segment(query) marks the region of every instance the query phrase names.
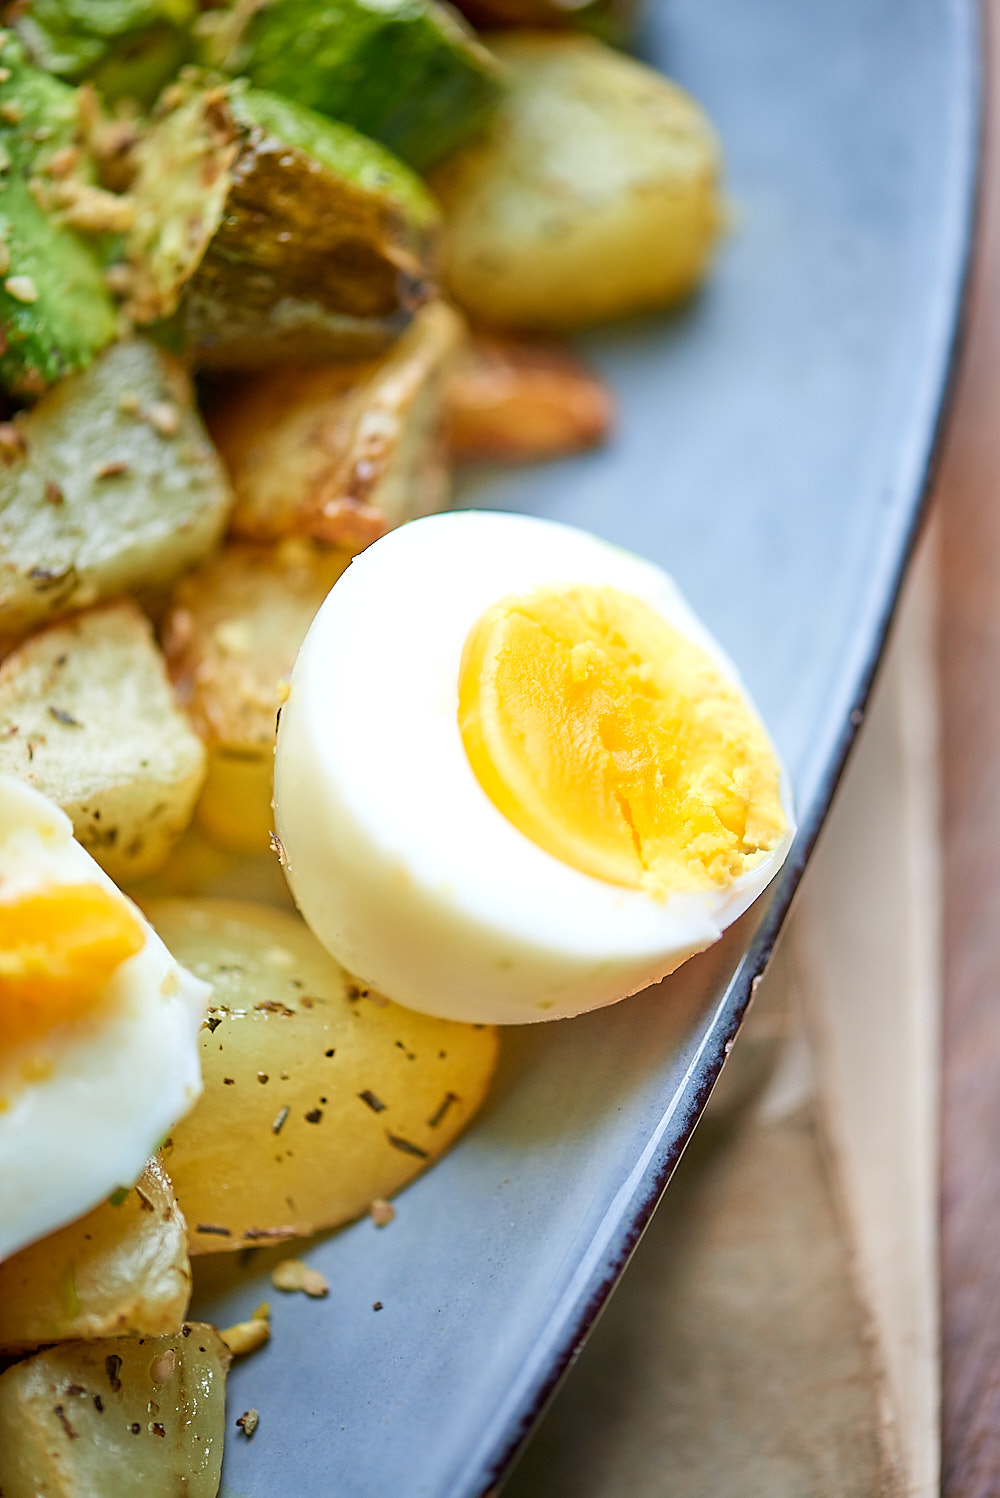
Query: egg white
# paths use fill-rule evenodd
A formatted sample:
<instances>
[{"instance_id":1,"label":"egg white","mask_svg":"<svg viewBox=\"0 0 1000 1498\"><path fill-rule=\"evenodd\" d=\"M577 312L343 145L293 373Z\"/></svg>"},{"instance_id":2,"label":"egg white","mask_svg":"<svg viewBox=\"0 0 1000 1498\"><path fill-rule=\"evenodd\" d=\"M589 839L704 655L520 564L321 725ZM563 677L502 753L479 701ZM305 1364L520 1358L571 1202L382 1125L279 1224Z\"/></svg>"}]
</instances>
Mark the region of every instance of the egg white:
<instances>
[{"instance_id":1,"label":"egg white","mask_svg":"<svg viewBox=\"0 0 1000 1498\"><path fill-rule=\"evenodd\" d=\"M130 907L145 932L145 945L111 976L103 1003L85 1018L59 1027L48 1036L0 1055L0 1234L0 1259L86 1212L119 1187L133 1183L170 1128L191 1106L201 1091L198 1036L211 989L178 965L143 917L73 837L70 819L39 792L10 776L0 777L0 899L11 900L54 883L98 883Z\"/></svg>"},{"instance_id":2,"label":"egg white","mask_svg":"<svg viewBox=\"0 0 1000 1498\"><path fill-rule=\"evenodd\" d=\"M609 1004L656 981L711 943L750 905L778 870L794 834L786 777L781 794L790 829L778 848L725 888L678 892L665 901L582 873L540 848L508 821L480 786L465 751L456 714L461 657L467 633L488 607L508 596L566 583L611 586L639 597L706 652L746 696L735 670L660 568L582 532L553 522L502 513L465 511L421 519L389 534L354 560L320 609L300 652L280 720L276 752L275 813L283 860L295 901L317 936L349 971L404 1005L449 1019L516 1024L566 1016Z\"/></svg>"}]
</instances>

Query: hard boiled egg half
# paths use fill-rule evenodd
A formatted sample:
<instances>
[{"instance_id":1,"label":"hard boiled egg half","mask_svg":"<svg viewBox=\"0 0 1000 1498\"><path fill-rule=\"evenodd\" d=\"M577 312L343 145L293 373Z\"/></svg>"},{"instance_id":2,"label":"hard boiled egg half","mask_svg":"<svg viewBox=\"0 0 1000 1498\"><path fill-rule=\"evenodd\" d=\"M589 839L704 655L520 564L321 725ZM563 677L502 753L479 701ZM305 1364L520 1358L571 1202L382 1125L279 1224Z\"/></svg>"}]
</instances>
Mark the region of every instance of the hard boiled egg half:
<instances>
[{"instance_id":1,"label":"hard boiled egg half","mask_svg":"<svg viewBox=\"0 0 1000 1498\"><path fill-rule=\"evenodd\" d=\"M13 777L0 776L0 1259L87 1211L122 1186L132 1185L170 1127L190 1108L201 1088L198 1037L210 990L176 963L143 917L73 837L70 819L38 792Z\"/></svg>"},{"instance_id":2,"label":"hard boiled egg half","mask_svg":"<svg viewBox=\"0 0 1000 1498\"><path fill-rule=\"evenodd\" d=\"M418 520L385 536L353 561L320 610L301 649L278 727L274 808L280 848L294 897L313 931L348 970L405 1006L456 1020L516 1023L549 1019L607 1005L656 981L711 943L755 899L780 867L793 835L786 776L734 669L660 568L573 528L521 515L465 511Z\"/></svg>"}]
</instances>

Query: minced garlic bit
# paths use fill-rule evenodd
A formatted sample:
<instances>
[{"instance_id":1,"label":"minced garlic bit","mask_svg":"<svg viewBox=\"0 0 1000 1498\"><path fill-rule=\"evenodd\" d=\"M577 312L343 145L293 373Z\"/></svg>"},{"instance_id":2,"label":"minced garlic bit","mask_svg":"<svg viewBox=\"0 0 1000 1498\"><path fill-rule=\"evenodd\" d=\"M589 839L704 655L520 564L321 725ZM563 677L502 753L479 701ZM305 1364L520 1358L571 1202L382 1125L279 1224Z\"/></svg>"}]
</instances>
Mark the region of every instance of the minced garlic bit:
<instances>
[{"instance_id":1,"label":"minced garlic bit","mask_svg":"<svg viewBox=\"0 0 1000 1498\"><path fill-rule=\"evenodd\" d=\"M80 147L70 144L56 150L44 166L44 171L51 177L57 179L65 178L76 169L80 158Z\"/></svg>"},{"instance_id":2,"label":"minced garlic bit","mask_svg":"<svg viewBox=\"0 0 1000 1498\"><path fill-rule=\"evenodd\" d=\"M242 1356L254 1351L269 1340L270 1333L269 1308L266 1304L258 1308L251 1319L220 1330L219 1335L224 1344L234 1356Z\"/></svg>"},{"instance_id":3,"label":"minced garlic bit","mask_svg":"<svg viewBox=\"0 0 1000 1498\"><path fill-rule=\"evenodd\" d=\"M161 436L168 438L176 435L180 425L180 416L176 406L167 401L159 401L153 403L143 411L142 416Z\"/></svg>"},{"instance_id":4,"label":"minced garlic bit","mask_svg":"<svg viewBox=\"0 0 1000 1498\"><path fill-rule=\"evenodd\" d=\"M167 1383L173 1376L176 1366L176 1353L174 1349L168 1348L153 1359L150 1368L150 1376L153 1383L159 1385Z\"/></svg>"},{"instance_id":5,"label":"minced garlic bit","mask_svg":"<svg viewBox=\"0 0 1000 1498\"><path fill-rule=\"evenodd\" d=\"M246 620L228 618L221 621L213 631L213 638L222 653L231 656L245 657L250 655L253 643L250 629Z\"/></svg>"},{"instance_id":6,"label":"minced garlic bit","mask_svg":"<svg viewBox=\"0 0 1000 1498\"><path fill-rule=\"evenodd\" d=\"M244 1434L248 1439L252 1437L259 1424L259 1413L254 1407L243 1412L241 1416L237 1418L236 1423L237 1427L242 1429Z\"/></svg>"},{"instance_id":7,"label":"minced garlic bit","mask_svg":"<svg viewBox=\"0 0 1000 1498\"><path fill-rule=\"evenodd\" d=\"M134 283L134 273L132 267L123 263L115 263L108 267L104 275L105 284L109 292L114 296L125 298L130 294Z\"/></svg>"},{"instance_id":8,"label":"minced garlic bit","mask_svg":"<svg viewBox=\"0 0 1000 1498\"><path fill-rule=\"evenodd\" d=\"M55 205L62 210L62 218L65 223L86 233L123 233L132 228L134 220L134 205L131 199L71 178L57 182L52 194Z\"/></svg>"},{"instance_id":9,"label":"minced garlic bit","mask_svg":"<svg viewBox=\"0 0 1000 1498\"><path fill-rule=\"evenodd\" d=\"M8 294L16 300L26 304L34 303L38 296L37 288L33 279L27 275L16 275L8 278L4 281L4 287Z\"/></svg>"},{"instance_id":10,"label":"minced garlic bit","mask_svg":"<svg viewBox=\"0 0 1000 1498\"><path fill-rule=\"evenodd\" d=\"M311 1268L299 1259L285 1259L275 1266L271 1276L272 1282L277 1289L287 1292L303 1291L308 1296L317 1298L327 1296L329 1287L325 1277L318 1271Z\"/></svg>"},{"instance_id":11,"label":"minced garlic bit","mask_svg":"<svg viewBox=\"0 0 1000 1498\"><path fill-rule=\"evenodd\" d=\"M375 1226L379 1228L386 1226L394 1220L396 1214L393 1206L387 1201L383 1199L374 1199L370 1206L370 1215Z\"/></svg>"},{"instance_id":12,"label":"minced garlic bit","mask_svg":"<svg viewBox=\"0 0 1000 1498\"><path fill-rule=\"evenodd\" d=\"M0 458L5 462L9 463L24 455L27 446L23 433L16 424L9 422L0 423Z\"/></svg>"}]
</instances>

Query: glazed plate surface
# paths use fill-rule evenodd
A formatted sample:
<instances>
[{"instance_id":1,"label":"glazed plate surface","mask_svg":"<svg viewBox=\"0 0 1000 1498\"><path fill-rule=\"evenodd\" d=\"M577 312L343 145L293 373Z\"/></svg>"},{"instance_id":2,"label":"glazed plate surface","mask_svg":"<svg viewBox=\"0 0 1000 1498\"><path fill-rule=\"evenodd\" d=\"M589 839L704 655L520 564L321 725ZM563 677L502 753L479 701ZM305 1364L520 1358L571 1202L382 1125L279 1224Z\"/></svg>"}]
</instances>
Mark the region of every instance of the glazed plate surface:
<instances>
[{"instance_id":1,"label":"glazed plate surface","mask_svg":"<svg viewBox=\"0 0 1000 1498\"><path fill-rule=\"evenodd\" d=\"M800 830L797 846L772 890L723 942L655 990L593 1016L506 1033L501 1072L485 1112L450 1156L397 1199L397 1220L381 1231L366 1220L314 1244L307 1253L332 1286L323 1302L271 1292L265 1254L224 1281L217 1265L205 1276L197 1311L225 1326L272 1300L272 1342L232 1371L223 1493L240 1498L475 1498L496 1484L622 1269L712 1088L778 930L857 725L920 510L950 368L974 198L978 71L975 4L959 0L651 0L641 50L704 101L724 139L733 224L710 286L683 312L605 331L586 340L586 351L613 385L622 411L618 438L603 452L544 468L481 474L463 484L461 502L537 513L580 525L664 564L738 665L776 739L793 778ZM252 1442L234 1430L235 1416L253 1405L262 1417Z\"/></svg>"}]
</instances>

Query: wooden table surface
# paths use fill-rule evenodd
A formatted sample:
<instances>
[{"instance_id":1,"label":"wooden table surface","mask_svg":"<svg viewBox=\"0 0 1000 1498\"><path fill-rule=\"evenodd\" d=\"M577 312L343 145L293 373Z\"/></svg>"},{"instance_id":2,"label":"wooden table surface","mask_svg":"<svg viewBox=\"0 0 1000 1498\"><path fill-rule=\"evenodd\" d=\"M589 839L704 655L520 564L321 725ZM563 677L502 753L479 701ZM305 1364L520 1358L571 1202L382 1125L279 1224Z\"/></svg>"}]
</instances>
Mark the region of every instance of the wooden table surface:
<instances>
[{"instance_id":1,"label":"wooden table surface","mask_svg":"<svg viewBox=\"0 0 1000 1498\"><path fill-rule=\"evenodd\" d=\"M986 5L988 103L980 221L965 347L936 490L936 506L943 535L940 646L944 772L945 980L942 1199L944 1408L943 1491L949 1498L995 1498L1000 1492L1000 0Z\"/></svg>"}]
</instances>

